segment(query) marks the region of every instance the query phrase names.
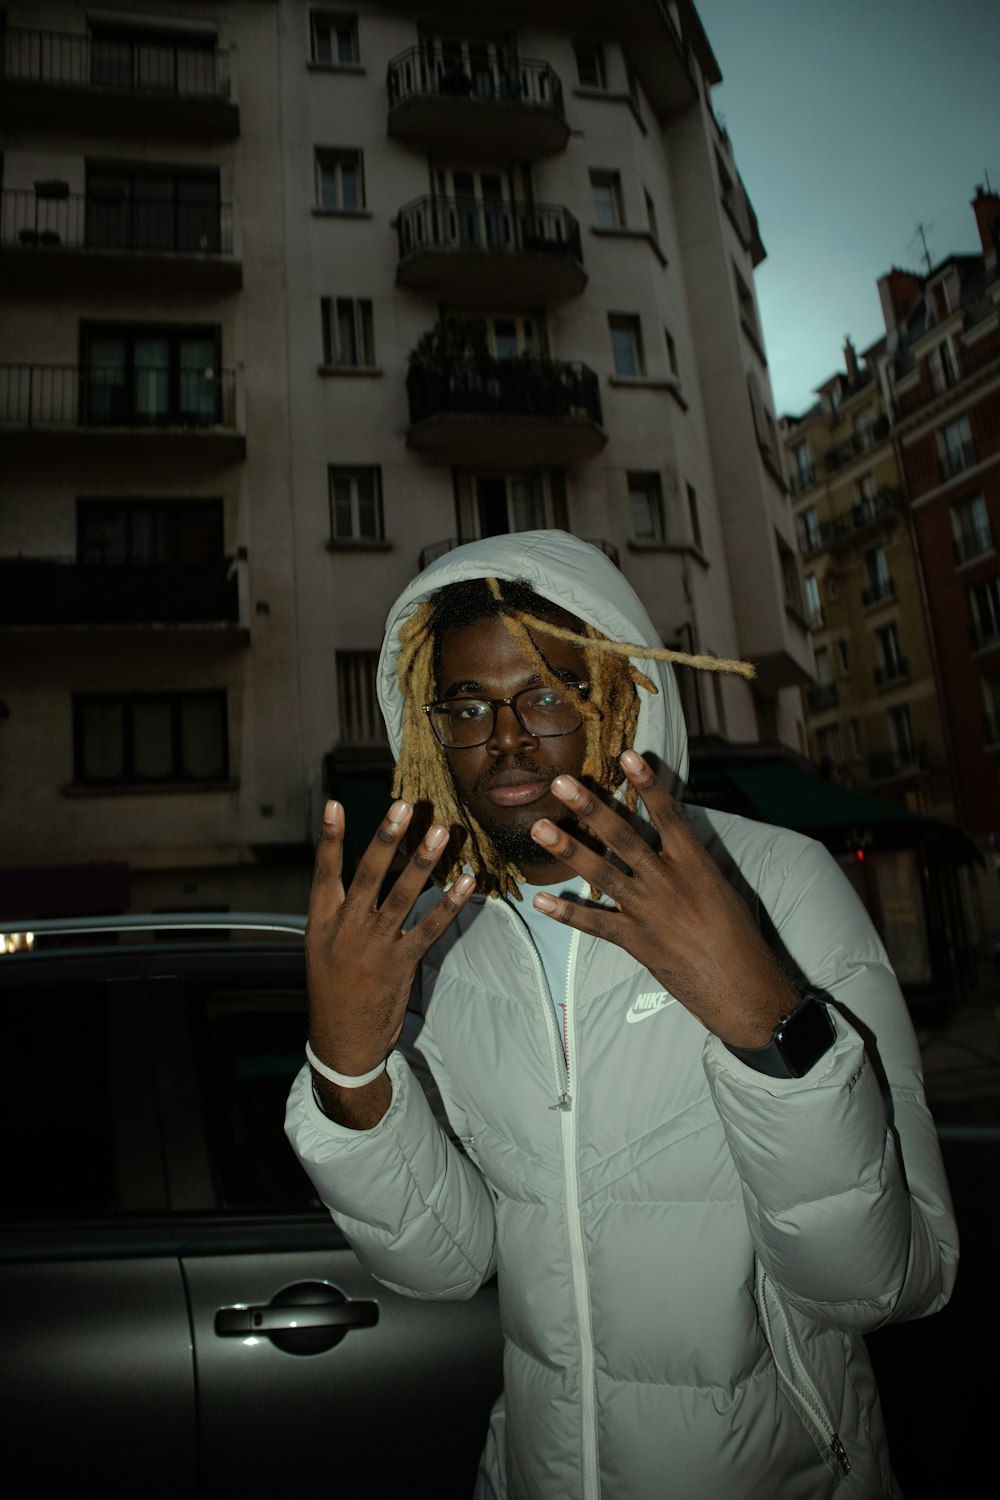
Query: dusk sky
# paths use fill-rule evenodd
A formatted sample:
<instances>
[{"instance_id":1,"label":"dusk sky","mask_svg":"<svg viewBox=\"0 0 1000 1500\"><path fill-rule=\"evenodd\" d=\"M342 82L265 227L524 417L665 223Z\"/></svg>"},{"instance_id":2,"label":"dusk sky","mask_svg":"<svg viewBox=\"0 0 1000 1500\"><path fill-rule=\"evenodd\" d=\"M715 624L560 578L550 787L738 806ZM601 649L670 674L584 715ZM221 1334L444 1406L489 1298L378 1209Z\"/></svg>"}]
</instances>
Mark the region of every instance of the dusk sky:
<instances>
[{"instance_id":1,"label":"dusk sky","mask_svg":"<svg viewBox=\"0 0 1000 1500\"><path fill-rule=\"evenodd\" d=\"M725 80L712 91L713 104L731 134L738 166L759 220L767 257L755 275L777 412L799 414L813 403L812 389L842 366L842 345L848 333L860 352L885 332L875 281L894 265L920 271L926 269L917 225L923 223L932 263L980 248L969 202L978 182L1000 193L1000 116L997 104L1000 27L999 0L694 0Z\"/></svg>"}]
</instances>

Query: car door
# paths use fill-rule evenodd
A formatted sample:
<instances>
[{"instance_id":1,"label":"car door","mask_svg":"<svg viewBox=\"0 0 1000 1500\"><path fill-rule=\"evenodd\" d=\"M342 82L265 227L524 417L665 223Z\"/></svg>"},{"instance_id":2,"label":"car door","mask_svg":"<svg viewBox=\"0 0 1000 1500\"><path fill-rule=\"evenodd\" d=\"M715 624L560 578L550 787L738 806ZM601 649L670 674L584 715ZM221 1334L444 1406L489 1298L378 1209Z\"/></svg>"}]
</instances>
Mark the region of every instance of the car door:
<instances>
[{"instance_id":1,"label":"car door","mask_svg":"<svg viewBox=\"0 0 1000 1500\"><path fill-rule=\"evenodd\" d=\"M203 1494L273 1495L275 1484L292 1478L394 1496L412 1487L443 1496L469 1496L492 1402L500 1388L500 1347L495 1292L491 1285L470 1302L429 1303L398 1296L375 1282L362 1268L312 1189L285 1139L282 1126L287 1089L302 1063L305 1034L304 964L300 947L296 953L220 954L175 964L157 983L155 1009L170 1190L178 1246L189 1303L198 1383L200 1484Z\"/></svg>"},{"instance_id":2,"label":"car door","mask_svg":"<svg viewBox=\"0 0 1000 1500\"><path fill-rule=\"evenodd\" d=\"M35 955L0 959L0 1114L6 1146L3 1191L0 1200L0 1376L4 1393L4 1481L10 1494L46 1497L73 1494L86 1478L108 1495L129 1493L140 1484L144 1496L171 1497L195 1494L197 1467L195 1376L185 1291L170 1219L153 1089L141 962L127 960L110 973L106 957Z\"/></svg>"}]
</instances>

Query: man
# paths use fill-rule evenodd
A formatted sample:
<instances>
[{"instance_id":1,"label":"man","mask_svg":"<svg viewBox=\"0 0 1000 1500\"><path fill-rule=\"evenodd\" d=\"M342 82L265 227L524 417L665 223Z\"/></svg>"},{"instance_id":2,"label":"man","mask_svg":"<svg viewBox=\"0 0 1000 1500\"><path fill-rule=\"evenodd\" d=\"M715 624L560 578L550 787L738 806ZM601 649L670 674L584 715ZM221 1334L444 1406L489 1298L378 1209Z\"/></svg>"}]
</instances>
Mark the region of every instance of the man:
<instances>
[{"instance_id":1,"label":"man","mask_svg":"<svg viewBox=\"0 0 1000 1500\"><path fill-rule=\"evenodd\" d=\"M823 848L796 834L675 802L651 761L676 785L686 777L686 742L676 685L654 628L629 585L603 554L565 534L536 532L472 543L445 556L408 586L390 614L380 670L380 699L399 762L395 802L345 894L340 875L344 813L331 805L319 847L307 942L311 1062L292 1088L286 1129L308 1172L366 1266L390 1287L422 1298L467 1298L497 1270L505 1341L505 1395L494 1412L476 1494L580 1500L813 1500L892 1495L892 1476L863 1332L889 1320L929 1314L948 1300L957 1258L955 1230L911 1025L883 949L844 877ZM441 1131L395 1044L418 965L426 1014L420 1041L461 1148ZM378 896L417 804L432 803L434 820L381 904ZM437 865L451 880L445 892L417 898Z\"/></svg>"}]
</instances>

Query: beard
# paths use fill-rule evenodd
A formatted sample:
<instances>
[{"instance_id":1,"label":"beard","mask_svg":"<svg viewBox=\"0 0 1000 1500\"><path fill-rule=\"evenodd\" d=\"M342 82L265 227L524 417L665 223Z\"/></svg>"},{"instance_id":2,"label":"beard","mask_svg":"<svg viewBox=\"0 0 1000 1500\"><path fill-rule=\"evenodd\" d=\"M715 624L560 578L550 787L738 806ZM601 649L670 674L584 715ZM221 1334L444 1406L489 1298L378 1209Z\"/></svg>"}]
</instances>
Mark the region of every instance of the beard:
<instances>
[{"instance_id":1,"label":"beard","mask_svg":"<svg viewBox=\"0 0 1000 1500\"><path fill-rule=\"evenodd\" d=\"M544 782L551 781L552 769L541 770L526 757L511 755L498 762L474 781L471 790L479 805L474 814L479 825L502 860L520 870L525 866L553 866L560 863L558 857L532 838L530 830L540 815L534 806L501 822L483 809L489 790L499 773L514 770L522 771ZM561 827L571 827L574 820L568 814L563 818L549 818ZM469 805L456 787L462 805Z\"/></svg>"}]
</instances>

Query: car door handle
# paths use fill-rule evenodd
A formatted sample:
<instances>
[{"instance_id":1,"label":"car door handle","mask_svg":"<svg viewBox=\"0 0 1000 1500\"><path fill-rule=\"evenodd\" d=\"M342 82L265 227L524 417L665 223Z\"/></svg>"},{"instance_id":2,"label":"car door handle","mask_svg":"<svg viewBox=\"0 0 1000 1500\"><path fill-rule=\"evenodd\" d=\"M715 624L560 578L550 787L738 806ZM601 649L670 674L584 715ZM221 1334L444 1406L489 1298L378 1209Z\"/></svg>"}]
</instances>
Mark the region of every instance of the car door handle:
<instances>
[{"instance_id":1,"label":"car door handle","mask_svg":"<svg viewBox=\"0 0 1000 1500\"><path fill-rule=\"evenodd\" d=\"M371 1299L348 1300L340 1289L326 1282L309 1281L283 1287L267 1304L230 1306L217 1309L214 1325L216 1336L241 1338L250 1345L260 1338L268 1339L278 1349L292 1355L313 1355L326 1352L341 1342L351 1329L374 1326L379 1319L379 1304Z\"/></svg>"},{"instance_id":2,"label":"car door handle","mask_svg":"<svg viewBox=\"0 0 1000 1500\"><path fill-rule=\"evenodd\" d=\"M295 1306L276 1306L272 1304L257 1306L219 1308L215 1318L215 1333L221 1336L242 1336L280 1331L323 1328L342 1328L372 1326L378 1321L378 1303L367 1301L349 1301L337 1304L310 1304Z\"/></svg>"}]
</instances>

